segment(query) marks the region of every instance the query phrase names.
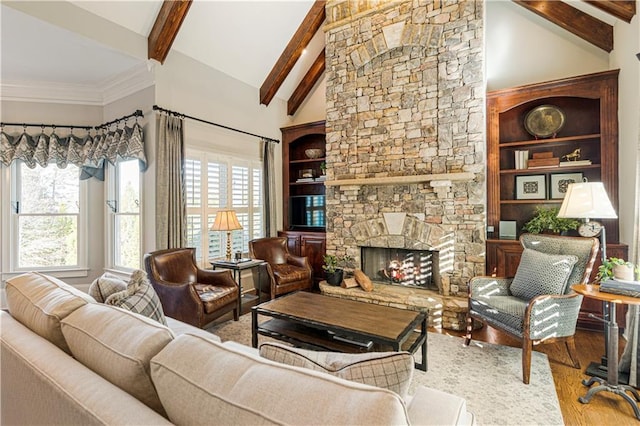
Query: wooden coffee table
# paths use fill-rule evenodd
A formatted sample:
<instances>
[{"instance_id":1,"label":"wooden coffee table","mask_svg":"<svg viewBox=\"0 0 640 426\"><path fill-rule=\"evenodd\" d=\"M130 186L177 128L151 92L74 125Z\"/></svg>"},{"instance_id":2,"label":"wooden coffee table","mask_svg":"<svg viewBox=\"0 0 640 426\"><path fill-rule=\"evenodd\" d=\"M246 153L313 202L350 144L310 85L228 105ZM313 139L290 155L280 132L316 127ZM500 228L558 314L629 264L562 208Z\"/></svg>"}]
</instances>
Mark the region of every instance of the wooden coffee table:
<instances>
[{"instance_id":1,"label":"wooden coffee table","mask_svg":"<svg viewBox=\"0 0 640 426\"><path fill-rule=\"evenodd\" d=\"M252 307L252 346L258 348L258 335L268 336L306 349L354 353L374 351L407 351L414 354L421 347L422 362L414 365L420 370L427 371L427 313L401 309L348 300L301 291ZM258 315L272 317L258 324Z\"/></svg>"}]
</instances>

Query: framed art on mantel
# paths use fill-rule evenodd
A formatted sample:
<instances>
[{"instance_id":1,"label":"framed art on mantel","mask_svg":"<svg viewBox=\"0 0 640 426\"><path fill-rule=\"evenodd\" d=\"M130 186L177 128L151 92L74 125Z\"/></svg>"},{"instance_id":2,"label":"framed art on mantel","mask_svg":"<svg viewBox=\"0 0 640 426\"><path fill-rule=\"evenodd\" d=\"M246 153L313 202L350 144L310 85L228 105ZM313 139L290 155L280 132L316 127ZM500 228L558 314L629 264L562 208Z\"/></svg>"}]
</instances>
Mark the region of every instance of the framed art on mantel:
<instances>
[{"instance_id":1,"label":"framed art on mantel","mask_svg":"<svg viewBox=\"0 0 640 426\"><path fill-rule=\"evenodd\" d=\"M583 173L560 173L558 174L551 174L550 179L550 199L564 199L569 184L574 183L583 182Z\"/></svg>"},{"instance_id":2,"label":"framed art on mantel","mask_svg":"<svg viewBox=\"0 0 640 426\"><path fill-rule=\"evenodd\" d=\"M516 176L516 200L525 200L546 199L546 175L523 175L521 176Z\"/></svg>"}]
</instances>

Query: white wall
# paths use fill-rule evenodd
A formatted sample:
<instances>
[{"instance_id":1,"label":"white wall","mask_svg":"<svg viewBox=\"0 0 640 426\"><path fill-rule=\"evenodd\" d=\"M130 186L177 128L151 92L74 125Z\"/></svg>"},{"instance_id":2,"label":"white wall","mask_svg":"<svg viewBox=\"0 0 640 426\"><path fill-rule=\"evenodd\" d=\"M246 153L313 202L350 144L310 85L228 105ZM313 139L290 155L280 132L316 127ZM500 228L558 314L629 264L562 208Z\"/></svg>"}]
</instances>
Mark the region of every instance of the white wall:
<instances>
[{"instance_id":1,"label":"white wall","mask_svg":"<svg viewBox=\"0 0 640 426\"><path fill-rule=\"evenodd\" d=\"M640 6L640 0L636 5L637 12L630 24L619 20L614 27L614 49L611 53L610 60L610 69L620 68L619 83L619 199L620 240L630 246L629 259L638 258L640 247L633 247L634 235L640 234L640 225L633 213L638 199L640 190L636 176L638 172L637 168L640 160L640 61L635 55L640 52Z\"/></svg>"},{"instance_id":2,"label":"white wall","mask_svg":"<svg viewBox=\"0 0 640 426\"><path fill-rule=\"evenodd\" d=\"M275 97L268 107L259 104L259 90L177 52L171 52L163 66L156 66L156 104L161 107L212 122L258 135L281 140L280 128L288 125L290 121L286 114L286 102ZM188 144L207 145L223 152L239 154L260 159L260 143L258 138L203 124L187 119L185 123L185 134ZM277 144L275 155L277 199L282 200L282 181L281 144ZM278 203L277 215L279 228L282 228L282 203Z\"/></svg>"},{"instance_id":3,"label":"white wall","mask_svg":"<svg viewBox=\"0 0 640 426\"><path fill-rule=\"evenodd\" d=\"M609 58L606 52L577 37L511 1L490 0L486 2L485 39L486 47L485 54L487 90L491 91L505 88L609 70Z\"/></svg>"}]
</instances>

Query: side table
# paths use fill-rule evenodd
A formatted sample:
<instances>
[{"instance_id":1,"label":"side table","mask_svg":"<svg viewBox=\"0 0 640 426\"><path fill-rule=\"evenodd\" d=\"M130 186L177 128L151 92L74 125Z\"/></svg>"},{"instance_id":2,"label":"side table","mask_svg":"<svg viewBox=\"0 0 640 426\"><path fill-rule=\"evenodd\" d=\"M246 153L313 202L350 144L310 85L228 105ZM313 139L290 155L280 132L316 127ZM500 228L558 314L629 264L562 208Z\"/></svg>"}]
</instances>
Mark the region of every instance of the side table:
<instances>
[{"instance_id":1,"label":"side table","mask_svg":"<svg viewBox=\"0 0 640 426\"><path fill-rule=\"evenodd\" d=\"M213 270L219 269L227 269L232 271L234 280L238 283L238 314L242 315L242 271L264 265L266 262L259 259L253 259L246 261L235 261L233 260L229 261L217 259L210 260ZM261 303L261 293L259 288L257 289L258 297L258 303ZM258 269L260 275L262 273L262 268ZM258 281L261 282L261 275Z\"/></svg>"},{"instance_id":2,"label":"side table","mask_svg":"<svg viewBox=\"0 0 640 426\"><path fill-rule=\"evenodd\" d=\"M582 384L589 387L597 382L598 386L590 389L585 396L579 398L580 403L587 404L596 393L603 391L611 392L620 396L628 402L631 406L637 419L640 420L640 409L637 403L640 399L640 395L634 387L618 383L618 344L619 330L616 319L616 303L640 305L640 298L633 297L604 292L599 291L599 285L591 285L579 284L571 287L575 292L584 296L610 304L609 310L610 314L608 320L606 320L608 342L607 353L608 363L606 380L594 376L587 380L583 380ZM633 398L626 392L630 392L634 398Z\"/></svg>"}]
</instances>

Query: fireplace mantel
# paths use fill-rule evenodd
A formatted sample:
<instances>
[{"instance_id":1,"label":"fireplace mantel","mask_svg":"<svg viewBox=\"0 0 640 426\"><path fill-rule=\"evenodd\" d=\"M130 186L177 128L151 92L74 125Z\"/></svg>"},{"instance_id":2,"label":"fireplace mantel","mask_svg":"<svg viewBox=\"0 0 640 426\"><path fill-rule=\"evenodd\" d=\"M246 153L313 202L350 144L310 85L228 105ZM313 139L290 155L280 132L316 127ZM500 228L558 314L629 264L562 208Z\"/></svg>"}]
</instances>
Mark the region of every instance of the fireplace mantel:
<instances>
[{"instance_id":1,"label":"fireplace mantel","mask_svg":"<svg viewBox=\"0 0 640 426\"><path fill-rule=\"evenodd\" d=\"M360 178L329 180L324 182L326 186L353 186L376 185L396 185L420 183L434 181L470 181L475 178L475 174L470 172L459 172L457 173L448 173L417 175L384 177Z\"/></svg>"}]
</instances>

